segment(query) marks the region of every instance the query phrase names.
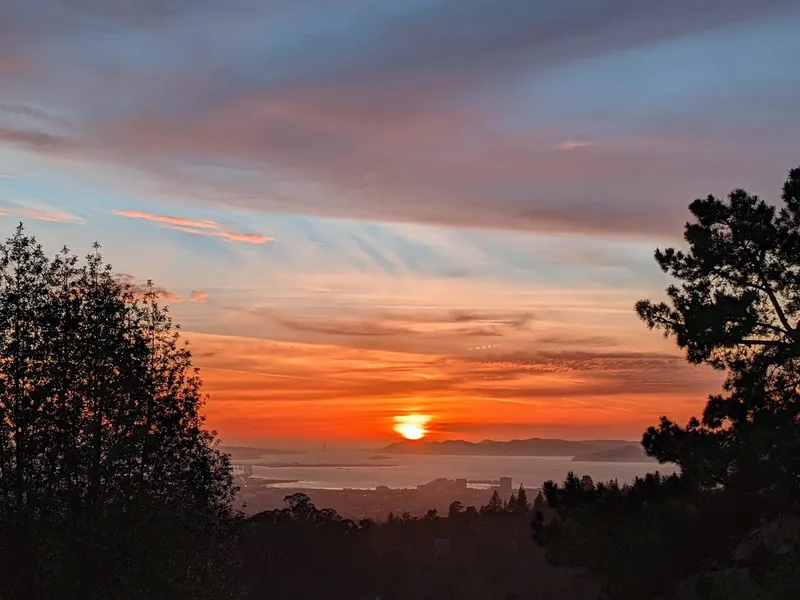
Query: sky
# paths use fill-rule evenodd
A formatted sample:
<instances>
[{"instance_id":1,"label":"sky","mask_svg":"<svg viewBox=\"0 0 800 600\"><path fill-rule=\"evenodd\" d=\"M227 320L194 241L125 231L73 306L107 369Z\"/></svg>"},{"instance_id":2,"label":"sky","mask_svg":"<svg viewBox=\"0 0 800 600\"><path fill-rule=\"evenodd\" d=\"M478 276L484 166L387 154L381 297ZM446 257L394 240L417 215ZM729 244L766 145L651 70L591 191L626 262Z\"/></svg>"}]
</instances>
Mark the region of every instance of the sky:
<instances>
[{"instance_id":1,"label":"sky","mask_svg":"<svg viewBox=\"0 0 800 600\"><path fill-rule=\"evenodd\" d=\"M672 343L639 323L632 306L640 298L659 298L668 281L651 258L654 248L679 244L691 200L740 188L776 200L786 173L800 162L800 68L800 6L796 0L678 0L658 3L615 0L95 0L0 0L0 233L6 238L20 220L53 253L64 244L82 255L96 239L121 276L134 283L153 279L190 342L209 396L207 421L226 443L315 447L357 447L396 440L397 421L422 418L430 439L505 439L535 437L636 439L664 413L680 421L700 411L708 394L719 390L721 374L687 364Z\"/></svg>"}]
</instances>

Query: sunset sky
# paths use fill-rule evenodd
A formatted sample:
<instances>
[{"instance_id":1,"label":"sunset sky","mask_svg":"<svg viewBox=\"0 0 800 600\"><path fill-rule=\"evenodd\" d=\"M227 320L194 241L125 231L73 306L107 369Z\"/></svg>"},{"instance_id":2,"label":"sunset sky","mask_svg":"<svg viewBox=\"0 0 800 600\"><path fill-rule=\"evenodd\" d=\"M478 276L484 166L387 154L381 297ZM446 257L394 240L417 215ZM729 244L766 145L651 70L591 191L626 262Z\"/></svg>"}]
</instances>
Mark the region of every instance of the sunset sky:
<instances>
[{"instance_id":1,"label":"sunset sky","mask_svg":"<svg viewBox=\"0 0 800 600\"><path fill-rule=\"evenodd\" d=\"M21 219L52 253L64 243L83 255L97 239L115 268L135 283L153 278L190 339L210 396L208 421L228 443L315 447L362 446L397 439L397 417L426 415L429 439L542 437L635 439L663 413L682 420L699 411L708 393L718 390L721 374L686 365L672 344L637 321L632 304L641 297L659 297L668 282L651 259L654 247L678 244L691 199L740 187L776 200L787 171L800 163L800 6L796 0L674 0L668 3L595 0L0 0L0 232L6 238Z\"/></svg>"}]
</instances>

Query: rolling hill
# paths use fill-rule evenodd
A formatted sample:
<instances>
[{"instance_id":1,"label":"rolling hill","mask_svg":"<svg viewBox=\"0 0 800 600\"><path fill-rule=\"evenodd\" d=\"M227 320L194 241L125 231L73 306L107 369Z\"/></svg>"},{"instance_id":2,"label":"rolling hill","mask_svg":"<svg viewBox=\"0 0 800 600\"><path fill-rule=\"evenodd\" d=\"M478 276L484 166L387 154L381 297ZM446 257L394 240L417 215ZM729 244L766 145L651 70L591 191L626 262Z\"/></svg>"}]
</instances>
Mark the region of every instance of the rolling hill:
<instances>
[{"instance_id":1,"label":"rolling hill","mask_svg":"<svg viewBox=\"0 0 800 600\"><path fill-rule=\"evenodd\" d=\"M656 463L656 460L647 456L643 448L639 445L628 445L612 449L574 456L572 462L616 462L639 463Z\"/></svg>"}]
</instances>

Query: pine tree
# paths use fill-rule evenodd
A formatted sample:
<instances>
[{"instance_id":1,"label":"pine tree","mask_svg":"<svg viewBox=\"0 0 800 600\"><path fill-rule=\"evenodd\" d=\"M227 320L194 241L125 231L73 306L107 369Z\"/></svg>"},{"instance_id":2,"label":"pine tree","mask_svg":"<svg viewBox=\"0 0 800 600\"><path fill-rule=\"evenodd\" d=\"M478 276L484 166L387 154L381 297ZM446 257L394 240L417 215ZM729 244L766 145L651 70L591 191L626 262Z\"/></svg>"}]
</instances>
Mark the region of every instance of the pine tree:
<instances>
[{"instance_id":1,"label":"pine tree","mask_svg":"<svg viewBox=\"0 0 800 600\"><path fill-rule=\"evenodd\" d=\"M731 487L752 490L767 490L781 502L796 498L800 473L800 439L797 424L800 419L800 233L800 168L792 170L784 184L780 208L740 189L732 191L726 200L711 196L693 201L689 207L693 218L685 226L686 249L657 249L654 256L660 268L676 281L666 289L667 301L641 300L635 308L648 327L659 329L674 339L691 363L705 363L728 374L723 393L710 396L701 418L693 418L683 427L664 417L642 437L647 453L662 462L677 463L685 477L702 488Z\"/></svg>"},{"instance_id":2,"label":"pine tree","mask_svg":"<svg viewBox=\"0 0 800 600\"><path fill-rule=\"evenodd\" d=\"M493 492L487 505L481 506L480 511L481 514L499 514L504 510L502 501L496 488Z\"/></svg>"},{"instance_id":3,"label":"pine tree","mask_svg":"<svg viewBox=\"0 0 800 600\"><path fill-rule=\"evenodd\" d=\"M517 498L513 491L507 503L504 503L504 507L507 512L515 512L517 504Z\"/></svg>"},{"instance_id":4,"label":"pine tree","mask_svg":"<svg viewBox=\"0 0 800 600\"><path fill-rule=\"evenodd\" d=\"M530 510L530 506L527 499L527 494L525 489L522 483L519 488L516 500L516 503L513 509L515 513L523 514L527 514Z\"/></svg>"}]
</instances>

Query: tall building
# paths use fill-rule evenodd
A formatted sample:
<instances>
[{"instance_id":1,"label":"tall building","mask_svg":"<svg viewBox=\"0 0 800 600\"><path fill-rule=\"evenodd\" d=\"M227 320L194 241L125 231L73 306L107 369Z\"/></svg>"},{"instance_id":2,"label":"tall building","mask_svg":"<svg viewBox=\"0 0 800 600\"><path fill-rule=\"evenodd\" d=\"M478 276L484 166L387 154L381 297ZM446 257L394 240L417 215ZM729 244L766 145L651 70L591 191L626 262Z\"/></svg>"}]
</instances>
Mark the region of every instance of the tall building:
<instances>
[{"instance_id":1,"label":"tall building","mask_svg":"<svg viewBox=\"0 0 800 600\"><path fill-rule=\"evenodd\" d=\"M509 477L501 477L499 481L499 495L503 498L509 498L512 492L512 479Z\"/></svg>"},{"instance_id":2,"label":"tall building","mask_svg":"<svg viewBox=\"0 0 800 600\"><path fill-rule=\"evenodd\" d=\"M253 477L253 466L250 464L232 464L232 473L241 477Z\"/></svg>"}]
</instances>

